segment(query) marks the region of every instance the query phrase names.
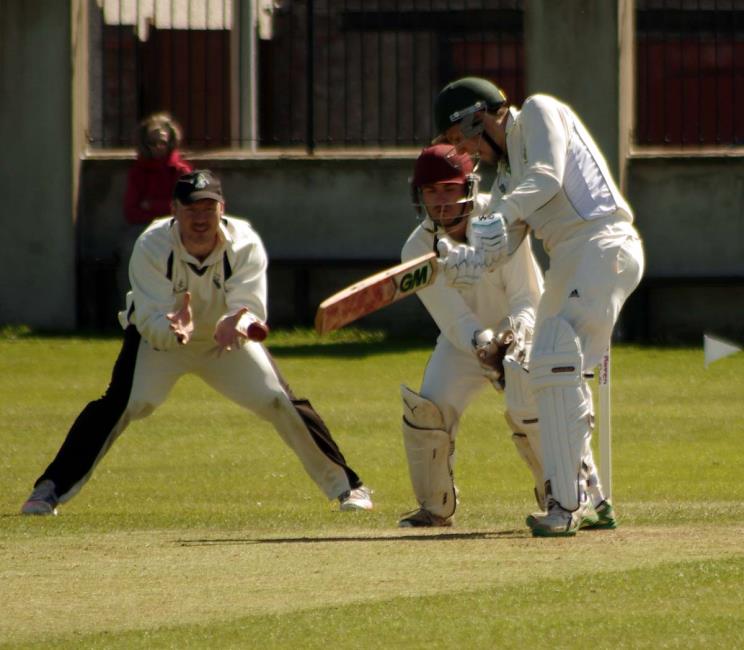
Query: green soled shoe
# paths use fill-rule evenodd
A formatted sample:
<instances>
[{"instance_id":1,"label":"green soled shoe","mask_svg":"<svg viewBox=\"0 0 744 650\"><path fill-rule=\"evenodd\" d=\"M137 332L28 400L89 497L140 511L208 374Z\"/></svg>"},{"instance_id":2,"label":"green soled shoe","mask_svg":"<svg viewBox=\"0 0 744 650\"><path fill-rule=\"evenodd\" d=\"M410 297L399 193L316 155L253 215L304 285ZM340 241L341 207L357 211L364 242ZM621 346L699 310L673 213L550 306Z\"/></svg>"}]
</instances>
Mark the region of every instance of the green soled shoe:
<instances>
[{"instance_id":1,"label":"green soled shoe","mask_svg":"<svg viewBox=\"0 0 744 650\"><path fill-rule=\"evenodd\" d=\"M596 521L590 523L586 518L580 527L584 530L596 530L613 529L617 528L617 521L612 504L609 500L605 500L594 509Z\"/></svg>"},{"instance_id":2,"label":"green soled shoe","mask_svg":"<svg viewBox=\"0 0 744 650\"><path fill-rule=\"evenodd\" d=\"M583 513L580 520L579 529L595 529L600 522L600 516L593 508L589 507ZM544 516L544 513L534 513L527 516L525 521L527 526L533 530L538 523L538 518Z\"/></svg>"}]
</instances>

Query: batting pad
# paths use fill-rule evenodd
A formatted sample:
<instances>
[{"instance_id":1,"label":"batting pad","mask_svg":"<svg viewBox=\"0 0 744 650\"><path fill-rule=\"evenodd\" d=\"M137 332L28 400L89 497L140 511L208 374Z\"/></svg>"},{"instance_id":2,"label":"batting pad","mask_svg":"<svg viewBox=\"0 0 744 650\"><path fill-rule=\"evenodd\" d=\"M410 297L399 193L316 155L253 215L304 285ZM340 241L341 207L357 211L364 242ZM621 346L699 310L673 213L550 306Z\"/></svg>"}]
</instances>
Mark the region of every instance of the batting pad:
<instances>
[{"instance_id":1,"label":"batting pad","mask_svg":"<svg viewBox=\"0 0 744 650\"><path fill-rule=\"evenodd\" d=\"M521 363L510 355L506 355L503 362L504 367L506 415L507 420L513 432L520 432L527 433L531 436L539 436L538 410L532 386L530 384L530 376Z\"/></svg>"},{"instance_id":2,"label":"batting pad","mask_svg":"<svg viewBox=\"0 0 744 650\"><path fill-rule=\"evenodd\" d=\"M560 317L548 318L541 324L533 347L530 368L530 383L534 391L538 409L545 476L550 483L552 496L565 510L574 511L579 507L583 490L580 474L583 453L590 434L591 406L583 389L582 365L583 361L579 339L570 324Z\"/></svg>"},{"instance_id":3,"label":"batting pad","mask_svg":"<svg viewBox=\"0 0 744 650\"><path fill-rule=\"evenodd\" d=\"M402 425L403 436L413 490L418 502L422 507L436 515L447 518L454 514L457 502L452 465L454 453L454 443L448 431L444 430L444 419L440 409L433 403L402 384L401 393L404 410Z\"/></svg>"},{"instance_id":4,"label":"batting pad","mask_svg":"<svg viewBox=\"0 0 744 650\"><path fill-rule=\"evenodd\" d=\"M541 460L541 452L539 439L539 435L531 435L516 432L512 434L512 440L519 455L532 473L535 483L535 487L536 497L541 507L545 507L545 480L543 468ZM507 421L509 421L508 414Z\"/></svg>"}]
</instances>

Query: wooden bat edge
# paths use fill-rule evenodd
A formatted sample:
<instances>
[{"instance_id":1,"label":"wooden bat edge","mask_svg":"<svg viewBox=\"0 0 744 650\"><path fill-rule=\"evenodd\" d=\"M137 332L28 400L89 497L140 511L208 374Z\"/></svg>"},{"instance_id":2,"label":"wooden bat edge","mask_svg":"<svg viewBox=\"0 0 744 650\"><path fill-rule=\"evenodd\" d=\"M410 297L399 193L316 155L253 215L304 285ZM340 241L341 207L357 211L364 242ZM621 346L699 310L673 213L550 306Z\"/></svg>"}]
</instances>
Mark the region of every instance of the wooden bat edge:
<instances>
[{"instance_id":1,"label":"wooden bat edge","mask_svg":"<svg viewBox=\"0 0 744 650\"><path fill-rule=\"evenodd\" d=\"M402 271L419 265L425 262L435 261L439 258L434 251L420 256L386 269L362 279L336 292L321 302L316 311L314 322L316 332L321 336L345 326L349 322L329 328L325 318L325 310L347 294L351 294L355 289L360 290L396 275ZM435 263L432 266L432 274L427 285L432 283L437 276L439 269L439 264ZM402 296L379 307L382 308L406 296Z\"/></svg>"}]
</instances>

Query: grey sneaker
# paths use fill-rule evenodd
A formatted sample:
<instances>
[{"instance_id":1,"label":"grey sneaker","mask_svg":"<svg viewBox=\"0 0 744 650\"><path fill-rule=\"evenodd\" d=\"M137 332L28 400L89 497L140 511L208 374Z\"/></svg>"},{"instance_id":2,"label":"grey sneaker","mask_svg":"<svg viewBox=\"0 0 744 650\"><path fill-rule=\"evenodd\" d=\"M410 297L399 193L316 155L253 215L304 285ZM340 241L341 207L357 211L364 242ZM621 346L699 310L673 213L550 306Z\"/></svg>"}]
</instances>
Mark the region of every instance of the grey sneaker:
<instances>
[{"instance_id":1,"label":"grey sneaker","mask_svg":"<svg viewBox=\"0 0 744 650\"><path fill-rule=\"evenodd\" d=\"M373 510L373 503L371 499L372 491L367 487L363 485L359 487L342 493L338 498L340 503L339 510L342 511L369 510Z\"/></svg>"},{"instance_id":2,"label":"grey sneaker","mask_svg":"<svg viewBox=\"0 0 744 650\"><path fill-rule=\"evenodd\" d=\"M588 508L588 504L582 504L577 510L572 512L565 509L557 502L550 499L547 513L538 513L528 516L526 522L531 529L533 536L542 537L574 536L585 519L591 517L591 512Z\"/></svg>"},{"instance_id":3,"label":"grey sneaker","mask_svg":"<svg viewBox=\"0 0 744 650\"><path fill-rule=\"evenodd\" d=\"M28 515L56 515L57 511L56 507L58 503L55 484L50 480L43 480L33 490L31 494L21 508L21 514Z\"/></svg>"},{"instance_id":4,"label":"grey sneaker","mask_svg":"<svg viewBox=\"0 0 744 650\"><path fill-rule=\"evenodd\" d=\"M403 514L397 525L402 528L411 527L449 527L453 525L454 521L454 517L442 517L434 514L423 508Z\"/></svg>"},{"instance_id":5,"label":"grey sneaker","mask_svg":"<svg viewBox=\"0 0 744 650\"><path fill-rule=\"evenodd\" d=\"M580 528L584 530L594 530L613 529L617 528L617 520L614 513L614 509L612 503L608 500L604 500L599 505L594 508L595 516L593 520L584 519L581 524Z\"/></svg>"}]
</instances>

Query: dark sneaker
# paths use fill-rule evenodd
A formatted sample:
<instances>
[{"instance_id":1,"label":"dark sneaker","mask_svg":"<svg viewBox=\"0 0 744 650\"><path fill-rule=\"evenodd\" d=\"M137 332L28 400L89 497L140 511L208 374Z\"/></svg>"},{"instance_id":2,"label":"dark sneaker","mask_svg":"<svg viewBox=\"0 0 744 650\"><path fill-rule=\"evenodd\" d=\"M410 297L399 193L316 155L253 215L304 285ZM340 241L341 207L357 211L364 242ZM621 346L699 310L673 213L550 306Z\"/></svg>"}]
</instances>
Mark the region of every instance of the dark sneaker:
<instances>
[{"instance_id":1,"label":"dark sneaker","mask_svg":"<svg viewBox=\"0 0 744 650\"><path fill-rule=\"evenodd\" d=\"M442 517L434 514L423 508L404 514L398 522L398 526L402 528L411 527L449 527L453 525L454 520L453 516L447 517Z\"/></svg>"},{"instance_id":2,"label":"dark sneaker","mask_svg":"<svg viewBox=\"0 0 744 650\"><path fill-rule=\"evenodd\" d=\"M50 480L43 480L33 490L31 494L21 508L21 514L28 515L56 515L57 511L56 507L58 503L55 484Z\"/></svg>"}]
</instances>

